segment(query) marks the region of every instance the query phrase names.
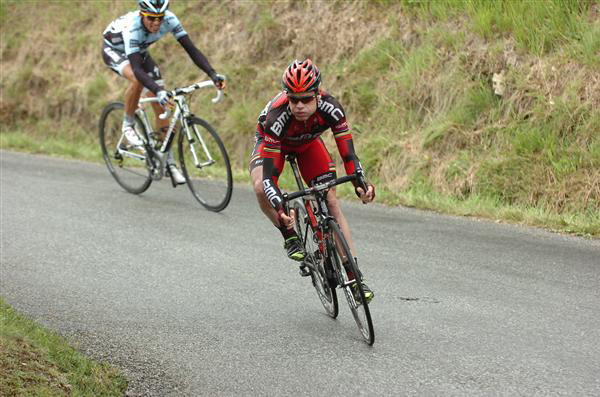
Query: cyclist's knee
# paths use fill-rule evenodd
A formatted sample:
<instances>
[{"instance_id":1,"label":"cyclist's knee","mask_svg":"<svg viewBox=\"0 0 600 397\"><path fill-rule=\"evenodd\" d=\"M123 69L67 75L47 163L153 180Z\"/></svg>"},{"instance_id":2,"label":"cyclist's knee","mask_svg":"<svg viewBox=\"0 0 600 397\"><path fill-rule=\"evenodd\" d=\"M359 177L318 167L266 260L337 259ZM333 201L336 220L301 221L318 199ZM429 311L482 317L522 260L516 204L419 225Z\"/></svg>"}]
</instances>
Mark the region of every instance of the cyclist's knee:
<instances>
[{"instance_id":1,"label":"cyclist's knee","mask_svg":"<svg viewBox=\"0 0 600 397\"><path fill-rule=\"evenodd\" d=\"M123 69L122 75L133 85L134 84L140 84L138 80L133 71L133 69L130 64L127 64Z\"/></svg>"},{"instance_id":2,"label":"cyclist's knee","mask_svg":"<svg viewBox=\"0 0 600 397\"><path fill-rule=\"evenodd\" d=\"M253 188L256 195L259 200L267 200L266 197L263 186L262 180L256 180L254 181L253 182Z\"/></svg>"},{"instance_id":3,"label":"cyclist's knee","mask_svg":"<svg viewBox=\"0 0 600 397\"><path fill-rule=\"evenodd\" d=\"M131 81L130 82L129 86L126 92L126 94L140 96L141 93L144 87L143 85L136 80L135 82Z\"/></svg>"},{"instance_id":4,"label":"cyclist's knee","mask_svg":"<svg viewBox=\"0 0 600 397\"><path fill-rule=\"evenodd\" d=\"M330 205L328 208L330 213L340 224L341 220L345 219L340 207L335 207Z\"/></svg>"},{"instance_id":5,"label":"cyclist's knee","mask_svg":"<svg viewBox=\"0 0 600 397\"><path fill-rule=\"evenodd\" d=\"M136 79L136 80L131 82L131 87L136 91L142 92L142 91L144 88L143 84Z\"/></svg>"},{"instance_id":6,"label":"cyclist's knee","mask_svg":"<svg viewBox=\"0 0 600 397\"><path fill-rule=\"evenodd\" d=\"M337 218L338 215L341 215L341 208L339 204L339 202L335 193L331 194L332 192L331 190L327 197L328 203L328 208L330 212L333 216Z\"/></svg>"},{"instance_id":7,"label":"cyclist's knee","mask_svg":"<svg viewBox=\"0 0 600 397\"><path fill-rule=\"evenodd\" d=\"M264 192L262 180L262 167L255 167L251 172L251 176L253 187L254 190L257 195L264 195Z\"/></svg>"},{"instance_id":8,"label":"cyclist's knee","mask_svg":"<svg viewBox=\"0 0 600 397\"><path fill-rule=\"evenodd\" d=\"M255 183L254 186L254 191L256 195L259 199L265 199L266 201L266 196L263 188L262 187L262 183Z\"/></svg>"}]
</instances>

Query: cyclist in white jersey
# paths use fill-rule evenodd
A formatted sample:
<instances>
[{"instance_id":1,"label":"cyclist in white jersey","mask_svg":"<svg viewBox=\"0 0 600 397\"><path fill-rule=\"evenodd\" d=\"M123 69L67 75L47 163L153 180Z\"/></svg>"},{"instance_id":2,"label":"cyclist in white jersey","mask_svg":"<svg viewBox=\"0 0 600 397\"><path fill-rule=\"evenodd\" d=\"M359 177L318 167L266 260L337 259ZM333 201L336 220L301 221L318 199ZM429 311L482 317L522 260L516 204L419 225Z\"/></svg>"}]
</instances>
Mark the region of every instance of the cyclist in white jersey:
<instances>
[{"instance_id":1,"label":"cyclist in white jersey","mask_svg":"<svg viewBox=\"0 0 600 397\"><path fill-rule=\"evenodd\" d=\"M143 143L133 127L135 122L134 115L140 97L144 88L151 92L147 96L157 96L160 103L153 103L157 126L164 134L168 126L168 120L161 120L157 117L162 112L161 108L168 104L170 99L166 90L158 67L148 52L148 47L165 35L170 32L186 51L194 63L210 77L218 88L224 89L226 84L224 78L216 73L206 58L194 45L174 13L168 11L169 0L137 0L140 10L128 13L114 20L104 31L103 60L113 71L126 78L130 83L125 94L125 117L123 123L123 132L130 144L134 146L139 146ZM176 184L185 184L185 179L176 167L173 155L169 152L167 160L167 169Z\"/></svg>"}]
</instances>

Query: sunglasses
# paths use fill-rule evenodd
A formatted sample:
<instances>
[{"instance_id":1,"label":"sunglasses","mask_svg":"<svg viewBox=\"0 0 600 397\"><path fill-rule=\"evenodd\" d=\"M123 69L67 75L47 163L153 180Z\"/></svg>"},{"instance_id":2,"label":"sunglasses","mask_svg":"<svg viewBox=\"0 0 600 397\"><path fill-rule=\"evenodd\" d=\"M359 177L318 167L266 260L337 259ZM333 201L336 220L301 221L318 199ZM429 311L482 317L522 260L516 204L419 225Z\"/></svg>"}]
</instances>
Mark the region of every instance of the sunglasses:
<instances>
[{"instance_id":1,"label":"sunglasses","mask_svg":"<svg viewBox=\"0 0 600 397\"><path fill-rule=\"evenodd\" d=\"M307 104L311 103L316 96L314 95L310 95L312 96L304 97L300 97L288 96L289 102L293 104L298 104L298 102L302 102L303 104Z\"/></svg>"},{"instance_id":2,"label":"sunglasses","mask_svg":"<svg viewBox=\"0 0 600 397\"><path fill-rule=\"evenodd\" d=\"M158 14L148 13L142 12L142 15L146 17L151 22L159 21L160 23L164 18L164 14Z\"/></svg>"}]
</instances>

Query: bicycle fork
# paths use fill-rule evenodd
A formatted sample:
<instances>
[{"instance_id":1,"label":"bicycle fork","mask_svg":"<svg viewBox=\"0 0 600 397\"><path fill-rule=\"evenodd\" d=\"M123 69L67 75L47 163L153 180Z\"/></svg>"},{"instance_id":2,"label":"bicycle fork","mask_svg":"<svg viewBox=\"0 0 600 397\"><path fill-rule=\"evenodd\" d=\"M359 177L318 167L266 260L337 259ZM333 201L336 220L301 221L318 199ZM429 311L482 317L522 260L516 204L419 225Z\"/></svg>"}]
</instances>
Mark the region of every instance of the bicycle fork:
<instances>
[{"instance_id":1,"label":"bicycle fork","mask_svg":"<svg viewBox=\"0 0 600 397\"><path fill-rule=\"evenodd\" d=\"M205 142L202 137L193 124L190 126L187 119L183 118L183 129L186 133L186 137L190 146L190 151L192 155L194 162L195 167L199 169L204 167L209 166L215 163L215 161L212 157L210 152L207 147ZM195 144L199 144L201 146L207 160L208 161L203 162L199 159L196 150Z\"/></svg>"}]
</instances>

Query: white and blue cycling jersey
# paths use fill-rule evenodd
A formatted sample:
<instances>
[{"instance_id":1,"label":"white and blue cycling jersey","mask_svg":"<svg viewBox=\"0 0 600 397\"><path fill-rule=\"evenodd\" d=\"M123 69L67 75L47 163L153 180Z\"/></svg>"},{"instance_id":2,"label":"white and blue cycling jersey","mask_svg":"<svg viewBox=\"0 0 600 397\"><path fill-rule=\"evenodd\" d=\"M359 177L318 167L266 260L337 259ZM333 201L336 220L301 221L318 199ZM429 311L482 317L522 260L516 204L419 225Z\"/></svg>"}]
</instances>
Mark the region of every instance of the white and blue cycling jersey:
<instances>
[{"instance_id":1,"label":"white and blue cycling jersey","mask_svg":"<svg viewBox=\"0 0 600 397\"><path fill-rule=\"evenodd\" d=\"M178 18L171 11L166 11L164 18L161 22L159 30L155 33L150 32L143 26L143 18L138 11L133 11L122 16L113 21L103 32L103 40L102 57L105 64L119 75L124 76L128 66L130 65L136 79L146 88L155 94L163 88L164 84L158 67L148 52L148 47L165 35L170 32L185 50L196 66L202 70L214 81L218 81L218 76L206 57L195 47L188 34L183 28Z\"/></svg>"},{"instance_id":2,"label":"white and blue cycling jersey","mask_svg":"<svg viewBox=\"0 0 600 397\"><path fill-rule=\"evenodd\" d=\"M139 11L132 11L114 20L103 32L104 43L116 51L127 56L138 52L145 55L149 46L171 31L176 40L187 35L187 33L174 13L166 10L164 19L161 24L158 32L154 33L149 32L143 27L142 18Z\"/></svg>"}]
</instances>

